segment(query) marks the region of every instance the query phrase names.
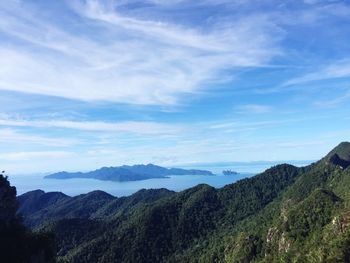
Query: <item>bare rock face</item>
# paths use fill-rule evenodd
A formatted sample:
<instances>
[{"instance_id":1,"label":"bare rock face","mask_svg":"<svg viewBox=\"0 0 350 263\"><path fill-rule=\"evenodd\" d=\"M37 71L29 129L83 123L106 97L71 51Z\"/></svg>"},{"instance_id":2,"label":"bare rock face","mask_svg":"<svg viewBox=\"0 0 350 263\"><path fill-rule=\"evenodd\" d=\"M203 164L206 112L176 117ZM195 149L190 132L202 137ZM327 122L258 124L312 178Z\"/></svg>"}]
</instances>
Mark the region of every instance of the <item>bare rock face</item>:
<instances>
[{"instance_id":1,"label":"bare rock face","mask_svg":"<svg viewBox=\"0 0 350 263\"><path fill-rule=\"evenodd\" d=\"M349 213L338 216L335 216L332 220L332 224L336 229L338 233L343 234L344 234L347 228L349 227L350 223L350 213Z\"/></svg>"},{"instance_id":2,"label":"bare rock face","mask_svg":"<svg viewBox=\"0 0 350 263\"><path fill-rule=\"evenodd\" d=\"M266 242L269 243L273 242L279 234L279 229L278 231L277 227L273 227L269 228L266 238Z\"/></svg>"},{"instance_id":3,"label":"bare rock face","mask_svg":"<svg viewBox=\"0 0 350 263\"><path fill-rule=\"evenodd\" d=\"M287 238L285 233L283 232L279 241L278 248L278 249L280 253L284 253L288 252L291 245L291 243Z\"/></svg>"},{"instance_id":4,"label":"bare rock face","mask_svg":"<svg viewBox=\"0 0 350 263\"><path fill-rule=\"evenodd\" d=\"M287 253L289 250L291 246L291 242L288 239L285 232L281 232L277 227L273 227L269 228L266 238L266 242L270 249L274 247L275 246L277 250L278 254L280 254ZM265 253L265 258L268 254L269 253Z\"/></svg>"}]
</instances>

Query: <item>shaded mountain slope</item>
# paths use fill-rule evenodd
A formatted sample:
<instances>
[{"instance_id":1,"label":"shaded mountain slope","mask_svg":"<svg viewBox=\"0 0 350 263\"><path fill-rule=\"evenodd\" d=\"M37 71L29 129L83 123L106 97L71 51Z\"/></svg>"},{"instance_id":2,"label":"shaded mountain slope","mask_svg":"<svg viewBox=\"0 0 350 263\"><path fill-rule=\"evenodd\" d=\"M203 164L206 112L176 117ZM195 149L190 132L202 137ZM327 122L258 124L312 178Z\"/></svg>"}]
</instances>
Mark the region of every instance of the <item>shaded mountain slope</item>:
<instances>
[{"instance_id":1,"label":"shaded mountain slope","mask_svg":"<svg viewBox=\"0 0 350 263\"><path fill-rule=\"evenodd\" d=\"M60 192L55 192L45 193L44 191L40 190L34 190L36 191L31 191L26 193L22 195L17 198L19 205L18 213L26 217L39 210L44 209L61 201L69 199L70 198L66 195Z\"/></svg>"},{"instance_id":2,"label":"shaded mountain slope","mask_svg":"<svg viewBox=\"0 0 350 263\"><path fill-rule=\"evenodd\" d=\"M21 218L16 215L18 205L16 199L16 188L10 185L6 177L0 174L0 258L0 262L23 263L44 263L55 262L55 252L53 236L41 233L39 234L35 234L31 232L22 225Z\"/></svg>"},{"instance_id":3,"label":"shaded mountain slope","mask_svg":"<svg viewBox=\"0 0 350 263\"><path fill-rule=\"evenodd\" d=\"M337 154L341 159L346 161L350 161L350 142L342 142L329 153L326 157L326 158L330 158L332 155Z\"/></svg>"},{"instance_id":4,"label":"shaded mountain slope","mask_svg":"<svg viewBox=\"0 0 350 263\"><path fill-rule=\"evenodd\" d=\"M163 197L173 194L174 192L164 189L153 189L147 190L143 189L130 196L118 198L102 191L94 191L86 194L82 194L74 197L70 197L61 193L46 193L40 190L26 193L18 197L20 206L18 211L23 215L25 224L33 228L39 226L45 222L61 219L78 218L84 219L105 218L125 211L130 212L134 206L136 207L146 203L152 202Z\"/></svg>"}]
</instances>

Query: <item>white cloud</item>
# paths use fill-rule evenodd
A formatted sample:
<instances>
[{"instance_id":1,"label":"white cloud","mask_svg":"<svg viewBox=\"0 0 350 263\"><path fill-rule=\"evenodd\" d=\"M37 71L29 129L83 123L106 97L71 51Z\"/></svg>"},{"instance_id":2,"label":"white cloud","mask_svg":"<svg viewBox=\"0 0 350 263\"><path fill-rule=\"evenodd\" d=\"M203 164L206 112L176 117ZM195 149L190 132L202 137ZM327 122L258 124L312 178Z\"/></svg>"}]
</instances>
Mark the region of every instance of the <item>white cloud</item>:
<instances>
[{"instance_id":1,"label":"white cloud","mask_svg":"<svg viewBox=\"0 0 350 263\"><path fill-rule=\"evenodd\" d=\"M46 128L60 128L90 131L122 132L129 133L139 134L144 135L157 135L176 134L185 129L185 127L180 125L170 124L166 124L154 122L138 122L134 121L116 122L87 121L78 121L56 120L50 120L46 121L42 120L32 120L30 121L26 120L4 119L0 119L0 125L7 126L27 127Z\"/></svg>"},{"instance_id":2,"label":"white cloud","mask_svg":"<svg viewBox=\"0 0 350 263\"><path fill-rule=\"evenodd\" d=\"M343 61L337 61L333 62L333 63L321 68L316 71L291 79L286 82L285 82L283 86L296 85L309 82L316 81L331 79L342 78L349 78L350 76L350 61L345 60L347 61L341 60Z\"/></svg>"},{"instance_id":3,"label":"white cloud","mask_svg":"<svg viewBox=\"0 0 350 263\"><path fill-rule=\"evenodd\" d=\"M93 20L100 21L120 27L131 31L135 31L149 37L158 42L168 44L172 46L179 46L190 47L205 51L228 51L232 47L230 42L234 41L234 37L229 30L220 32L209 32L206 34L200 34L195 30L190 28L186 28L162 22L157 22L150 20L143 20L121 15L115 11L114 5L109 4L105 5L103 1L87 0L82 4L75 8L77 12L86 17ZM227 42L221 41L226 38ZM224 33L228 33L227 37Z\"/></svg>"},{"instance_id":4,"label":"white cloud","mask_svg":"<svg viewBox=\"0 0 350 263\"><path fill-rule=\"evenodd\" d=\"M290 119L285 121L277 120L257 121L249 121L245 122L239 121L234 121L228 120L224 122L220 122L213 124L208 127L211 129L219 129L230 128L239 129L239 130L243 128L259 128L269 126L279 125L285 123L299 121L301 120L297 119L292 120Z\"/></svg>"},{"instance_id":5,"label":"white cloud","mask_svg":"<svg viewBox=\"0 0 350 263\"><path fill-rule=\"evenodd\" d=\"M60 151L30 151L26 152L16 152L0 153L0 160L11 161L26 161L34 159L53 158L60 158L69 157L73 155L74 154L70 152Z\"/></svg>"},{"instance_id":6,"label":"white cloud","mask_svg":"<svg viewBox=\"0 0 350 263\"><path fill-rule=\"evenodd\" d=\"M43 145L48 146L63 147L75 145L79 144L82 142L79 140L77 140L65 138L52 138L34 135L25 134L11 129L0 129L0 142L5 143L17 144L30 143L28 144Z\"/></svg>"},{"instance_id":7,"label":"white cloud","mask_svg":"<svg viewBox=\"0 0 350 263\"><path fill-rule=\"evenodd\" d=\"M326 108L334 107L338 106L343 103L350 100L350 91L349 91L342 95L332 99L328 98L327 100L323 100L315 101L313 104L316 106Z\"/></svg>"},{"instance_id":8,"label":"white cloud","mask_svg":"<svg viewBox=\"0 0 350 263\"><path fill-rule=\"evenodd\" d=\"M223 79L221 71L230 68L238 68L255 67L265 65L274 56L280 52L276 46L279 36L278 28L265 16L257 15L240 18L229 22L225 21L201 28L184 26L152 20L146 20L120 14L107 5L103 5L104 1L82 1L77 9L86 23L86 31L93 31L95 35L74 34L74 25L69 31L61 29L24 4L13 4L8 8L5 3L0 4L0 31L15 39L14 43L25 41L31 44L26 46L0 42L0 89L90 101L94 100L147 105L165 105L178 104L180 95L199 92L205 83Z\"/></svg>"},{"instance_id":9,"label":"white cloud","mask_svg":"<svg viewBox=\"0 0 350 263\"><path fill-rule=\"evenodd\" d=\"M248 105L243 105L238 107L238 112L240 113L255 114L259 114L268 113L272 111L272 107L267 105L253 104L246 104Z\"/></svg>"}]
</instances>

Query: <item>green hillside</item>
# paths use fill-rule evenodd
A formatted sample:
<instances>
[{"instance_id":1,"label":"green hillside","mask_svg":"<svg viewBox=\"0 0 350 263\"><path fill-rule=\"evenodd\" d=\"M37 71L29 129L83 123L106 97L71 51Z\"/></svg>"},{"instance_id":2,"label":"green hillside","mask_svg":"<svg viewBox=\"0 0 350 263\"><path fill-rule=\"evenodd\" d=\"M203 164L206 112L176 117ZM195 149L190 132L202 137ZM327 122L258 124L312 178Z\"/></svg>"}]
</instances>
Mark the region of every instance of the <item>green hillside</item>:
<instances>
[{"instance_id":1,"label":"green hillside","mask_svg":"<svg viewBox=\"0 0 350 263\"><path fill-rule=\"evenodd\" d=\"M317 162L306 167L300 168L285 164L273 167L258 175L218 189L205 185L200 185L178 193L161 190L144 190L129 197L121 198L114 198L100 192L92 194L70 198L62 197L61 201L54 200L51 205L39 206L26 215L26 222L33 222L40 217L39 229L54 233L57 241L59 262L290 262L350 262L350 165L350 143L341 143L324 158ZM22 197L22 208L25 212L25 201ZM87 206L84 200L89 200Z\"/></svg>"}]
</instances>

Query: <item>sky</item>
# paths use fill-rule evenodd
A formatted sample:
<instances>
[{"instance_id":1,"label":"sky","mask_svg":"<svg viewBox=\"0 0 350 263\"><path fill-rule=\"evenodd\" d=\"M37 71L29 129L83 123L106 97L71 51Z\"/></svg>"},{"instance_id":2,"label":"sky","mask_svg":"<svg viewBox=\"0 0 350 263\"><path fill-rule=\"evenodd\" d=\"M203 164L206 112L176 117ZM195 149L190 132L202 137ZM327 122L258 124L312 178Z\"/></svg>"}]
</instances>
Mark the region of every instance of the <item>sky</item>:
<instances>
[{"instance_id":1,"label":"sky","mask_svg":"<svg viewBox=\"0 0 350 263\"><path fill-rule=\"evenodd\" d=\"M314 0L263 0L259 1L243 0L68 0L7 0L0 3L0 167L10 173L26 173L86 170L107 166L142 163L153 163L166 166L177 166L202 163L301 160L318 160L339 143L350 139L350 1Z\"/></svg>"}]
</instances>

